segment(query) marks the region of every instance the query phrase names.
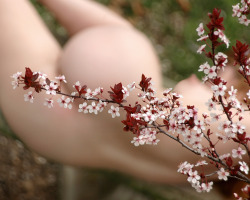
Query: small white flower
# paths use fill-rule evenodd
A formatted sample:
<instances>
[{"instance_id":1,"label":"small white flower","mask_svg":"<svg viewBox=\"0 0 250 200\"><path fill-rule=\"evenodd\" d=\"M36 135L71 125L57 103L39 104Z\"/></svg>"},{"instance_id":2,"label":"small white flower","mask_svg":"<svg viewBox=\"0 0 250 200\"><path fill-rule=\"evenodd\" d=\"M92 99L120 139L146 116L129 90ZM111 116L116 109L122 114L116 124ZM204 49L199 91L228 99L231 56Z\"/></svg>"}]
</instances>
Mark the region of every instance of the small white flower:
<instances>
[{"instance_id":1,"label":"small white flower","mask_svg":"<svg viewBox=\"0 0 250 200\"><path fill-rule=\"evenodd\" d=\"M112 118L119 117L120 115L119 111L119 107L114 107L112 104L111 107L108 111L108 114L109 112L112 116Z\"/></svg>"},{"instance_id":2,"label":"small white flower","mask_svg":"<svg viewBox=\"0 0 250 200\"><path fill-rule=\"evenodd\" d=\"M46 93L47 94L52 95L56 95L56 90L58 87L56 83L52 81L51 80L50 85L45 85Z\"/></svg>"},{"instance_id":3,"label":"small white flower","mask_svg":"<svg viewBox=\"0 0 250 200\"><path fill-rule=\"evenodd\" d=\"M244 172L246 174L248 174L249 170L249 168L247 164L243 161L241 161L243 162L239 161L240 166L240 170Z\"/></svg>"},{"instance_id":4,"label":"small white flower","mask_svg":"<svg viewBox=\"0 0 250 200\"><path fill-rule=\"evenodd\" d=\"M107 105L107 103L106 102L102 102L100 99L98 104L99 110L99 112L102 112L103 110Z\"/></svg>"},{"instance_id":5,"label":"small white flower","mask_svg":"<svg viewBox=\"0 0 250 200\"><path fill-rule=\"evenodd\" d=\"M64 75L60 75L60 76L54 78L60 81L61 82L67 83L67 82Z\"/></svg>"},{"instance_id":6,"label":"small white flower","mask_svg":"<svg viewBox=\"0 0 250 200\"><path fill-rule=\"evenodd\" d=\"M242 16L237 19L239 19L239 23L243 24L247 26L249 25L250 21L249 19L247 19L246 15L242 15Z\"/></svg>"},{"instance_id":7,"label":"small white flower","mask_svg":"<svg viewBox=\"0 0 250 200\"><path fill-rule=\"evenodd\" d=\"M208 163L204 160L200 161L198 161L195 166L198 167L199 166L208 165Z\"/></svg>"},{"instance_id":8,"label":"small white flower","mask_svg":"<svg viewBox=\"0 0 250 200\"><path fill-rule=\"evenodd\" d=\"M200 23L197 29L196 30L198 35L200 36L204 34L204 30L203 23Z\"/></svg>"},{"instance_id":9,"label":"small white flower","mask_svg":"<svg viewBox=\"0 0 250 200\"><path fill-rule=\"evenodd\" d=\"M217 96L218 98L219 95L224 96L225 94L225 89L226 91L227 87L221 83L218 84L220 85L214 85L210 88L214 91L215 96Z\"/></svg>"},{"instance_id":10,"label":"small white flower","mask_svg":"<svg viewBox=\"0 0 250 200\"><path fill-rule=\"evenodd\" d=\"M100 109L98 105L97 106L95 102L91 102L93 103L91 105L87 105L89 106L87 107L89 111L89 113L99 114L98 113L98 112Z\"/></svg>"},{"instance_id":11,"label":"small white flower","mask_svg":"<svg viewBox=\"0 0 250 200\"><path fill-rule=\"evenodd\" d=\"M31 90L30 92L27 93L29 94L24 94L24 100L26 101L30 101L28 102L33 103L34 98L33 93Z\"/></svg>"},{"instance_id":12,"label":"small white flower","mask_svg":"<svg viewBox=\"0 0 250 200\"><path fill-rule=\"evenodd\" d=\"M44 104L46 106L49 108L52 108L53 106L53 100L51 99L47 99L46 97Z\"/></svg>"},{"instance_id":13,"label":"small white flower","mask_svg":"<svg viewBox=\"0 0 250 200\"><path fill-rule=\"evenodd\" d=\"M69 102L72 102L71 98L68 97L67 99L64 95L56 101L59 103L60 107L69 108L67 109L72 109L72 104Z\"/></svg>"},{"instance_id":14,"label":"small white flower","mask_svg":"<svg viewBox=\"0 0 250 200\"><path fill-rule=\"evenodd\" d=\"M240 147L239 146L237 150L235 149L232 150L232 156L233 158L237 158L237 157L241 159L242 159L242 155L245 155L246 153L247 152Z\"/></svg>"},{"instance_id":15,"label":"small white flower","mask_svg":"<svg viewBox=\"0 0 250 200\"><path fill-rule=\"evenodd\" d=\"M207 102L204 104L208 106L208 110L210 111L214 109L215 110L216 110L216 106L215 102L214 102L210 99L209 98L208 102Z\"/></svg>"},{"instance_id":16,"label":"small white flower","mask_svg":"<svg viewBox=\"0 0 250 200\"><path fill-rule=\"evenodd\" d=\"M200 176L198 175L198 171L194 171L194 173L191 169L188 173L188 177L189 176L187 180L189 182L193 184L195 184L199 179L200 181Z\"/></svg>"},{"instance_id":17,"label":"small white flower","mask_svg":"<svg viewBox=\"0 0 250 200\"><path fill-rule=\"evenodd\" d=\"M206 44L202 45L201 45L197 51L197 53L202 54L203 51L205 50Z\"/></svg>"},{"instance_id":18,"label":"small white flower","mask_svg":"<svg viewBox=\"0 0 250 200\"><path fill-rule=\"evenodd\" d=\"M250 89L247 93L248 99L250 99Z\"/></svg>"},{"instance_id":19,"label":"small white flower","mask_svg":"<svg viewBox=\"0 0 250 200\"><path fill-rule=\"evenodd\" d=\"M80 104L79 103L79 107L78 112L82 112L86 114L87 112L88 114L88 107L87 109L88 105L85 101L84 103Z\"/></svg>"},{"instance_id":20,"label":"small white flower","mask_svg":"<svg viewBox=\"0 0 250 200\"><path fill-rule=\"evenodd\" d=\"M130 92L135 89L135 82L132 83L127 85L127 87L130 91Z\"/></svg>"},{"instance_id":21,"label":"small white flower","mask_svg":"<svg viewBox=\"0 0 250 200\"><path fill-rule=\"evenodd\" d=\"M47 75L39 71L37 72L33 72L33 76L34 75L38 74L38 79L42 79L45 80L47 76Z\"/></svg>"},{"instance_id":22,"label":"small white flower","mask_svg":"<svg viewBox=\"0 0 250 200\"><path fill-rule=\"evenodd\" d=\"M220 180L224 179L222 180L227 181L228 180L229 172L227 172L223 169L225 168L220 168L220 171L217 171L219 181Z\"/></svg>"}]
</instances>

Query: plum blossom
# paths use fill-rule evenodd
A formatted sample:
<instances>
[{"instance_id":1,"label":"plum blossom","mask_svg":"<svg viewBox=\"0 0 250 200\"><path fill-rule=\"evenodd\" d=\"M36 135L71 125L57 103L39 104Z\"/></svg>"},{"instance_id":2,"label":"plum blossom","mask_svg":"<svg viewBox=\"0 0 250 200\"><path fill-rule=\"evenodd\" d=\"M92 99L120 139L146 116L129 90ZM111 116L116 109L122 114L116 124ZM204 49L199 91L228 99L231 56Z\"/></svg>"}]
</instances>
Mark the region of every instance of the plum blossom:
<instances>
[{"instance_id":1,"label":"plum blossom","mask_svg":"<svg viewBox=\"0 0 250 200\"><path fill-rule=\"evenodd\" d=\"M199 166L208 165L208 163L204 160L200 160L202 161L198 161L195 166L198 167Z\"/></svg>"},{"instance_id":2,"label":"plum blossom","mask_svg":"<svg viewBox=\"0 0 250 200\"><path fill-rule=\"evenodd\" d=\"M46 94L52 95L56 95L56 89L58 88L57 83L56 83L52 81L51 81L49 85L45 85L45 87L44 87L46 90Z\"/></svg>"},{"instance_id":3,"label":"plum blossom","mask_svg":"<svg viewBox=\"0 0 250 200\"><path fill-rule=\"evenodd\" d=\"M30 92L27 93L29 94L24 94L24 100L29 102L32 103L33 103L34 98L33 93L31 90Z\"/></svg>"},{"instance_id":4,"label":"plum blossom","mask_svg":"<svg viewBox=\"0 0 250 200\"><path fill-rule=\"evenodd\" d=\"M239 161L240 166L240 170L244 172L246 174L248 174L249 170L249 168L247 164L243 161L241 161L243 162Z\"/></svg>"},{"instance_id":5,"label":"plum blossom","mask_svg":"<svg viewBox=\"0 0 250 200\"><path fill-rule=\"evenodd\" d=\"M203 23L200 23L197 29L196 28L197 33L199 36L203 35L205 30L204 31Z\"/></svg>"},{"instance_id":6,"label":"plum blossom","mask_svg":"<svg viewBox=\"0 0 250 200\"><path fill-rule=\"evenodd\" d=\"M156 136L157 132L149 128L146 128L141 131L139 136L138 137L134 137L132 141L130 142L132 143L136 146L147 144L150 145L157 145L157 143L161 140L157 139L156 140Z\"/></svg>"},{"instance_id":7,"label":"plum blossom","mask_svg":"<svg viewBox=\"0 0 250 200\"><path fill-rule=\"evenodd\" d=\"M240 147L239 146L237 150L235 149L232 150L232 156L233 158L237 158L237 157L241 159L242 159L242 155L245 155L246 153L247 152Z\"/></svg>"},{"instance_id":8,"label":"plum blossom","mask_svg":"<svg viewBox=\"0 0 250 200\"><path fill-rule=\"evenodd\" d=\"M248 99L250 99L250 89L247 93Z\"/></svg>"},{"instance_id":9,"label":"plum blossom","mask_svg":"<svg viewBox=\"0 0 250 200\"><path fill-rule=\"evenodd\" d=\"M205 130L204 122L200 120L196 120L194 121L195 125L193 129L194 130L198 132L196 133L200 133L204 130Z\"/></svg>"},{"instance_id":10,"label":"plum blossom","mask_svg":"<svg viewBox=\"0 0 250 200\"><path fill-rule=\"evenodd\" d=\"M216 70L216 66L212 66L212 67L207 68L209 69L204 69L204 73L208 76L208 78L212 79L216 77L217 75Z\"/></svg>"},{"instance_id":11,"label":"plum blossom","mask_svg":"<svg viewBox=\"0 0 250 200\"><path fill-rule=\"evenodd\" d=\"M54 78L58 80L61 82L67 83L67 82L64 75L61 75L56 77Z\"/></svg>"},{"instance_id":12,"label":"plum blossom","mask_svg":"<svg viewBox=\"0 0 250 200\"><path fill-rule=\"evenodd\" d=\"M219 29L213 33L216 35L218 35L221 40L226 44L227 48L229 47L229 42L230 42L226 36L223 32L223 31Z\"/></svg>"},{"instance_id":13,"label":"plum blossom","mask_svg":"<svg viewBox=\"0 0 250 200\"><path fill-rule=\"evenodd\" d=\"M38 74L38 79L42 79L45 80L47 76L46 74L39 71L37 72L33 72L33 76L34 75Z\"/></svg>"},{"instance_id":14,"label":"plum blossom","mask_svg":"<svg viewBox=\"0 0 250 200\"><path fill-rule=\"evenodd\" d=\"M205 36L201 36L198 40L197 38L197 41L205 41L210 37L207 35L203 35Z\"/></svg>"},{"instance_id":15,"label":"plum blossom","mask_svg":"<svg viewBox=\"0 0 250 200\"><path fill-rule=\"evenodd\" d=\"M97 104L94 102L92 102L90 106L89 104L87 108L90 114L91 113L98 114L98 112L100 109L98 105L99 104Z\"/></svg>"},{"instance_id":16,"label":"plum blossom","mask_svg":"<svg viewBox=\"0 0 250 200\"><path fill-rule=\"evenodd\" d=\"M107 103L100 100L99 101L98 103L99 111L100 112L104 111L103 110L107 105Z\"/></svg>"},{"instance_id":17,"label":"plum blossom","mask_svg":"<svg viewBox=\"0 0 250 200\"><path fill-rule=\"evenodd\" d=\"M177 172L184 174L188 174L189 172L190 171L191 171L194 166L194 165L191 164L186 161L182 163L178 166L178 168Z\"/></svg>"},{"instance_id":18,"label":"plum blossom","mask_svg":"<svg viewBox=\"0 0 250 200\"><path fill-rule=\"evenodd\" d=\"M13 89L17 89L15 88L19 86L19 82L21 78L22 74L22 72L18 72L14 74L10 77L14 79L11 83L13 87Z\"/></svg>"},{"instance_id":19,"label":"plum blossom","mask_svg":"<svg viewBox=\"0 0 250 200\"><path fill-rule=\"evenodd\" d=\"M94 91L93 91L89 88L88 88L85 94L86 99L89 99L94 97L95 95Z\"/></svg>"},{"instance_id":20,"label":"plum blossom","mask_svg":"<svg viewBox=\"0 0 250 200\"><path fill-rule=\"evenodd\" d=\"M239 23L242 24L246 25L247 27L249 25L250 21L249 19L247 19L246 15L241 15L243 16L239 17Z\"/></svg>"},{"instance_id":21,"label":"plum blossom","mask_svg":"<svg viewBox=\"0 0 250 200\"><path fill-rule=\"evenodd\" d=\"M219 181L220 180L228 181L226 180L228 180L229 172L225 171L225 169L224 168L220 168L219 172L218 170L217 172Z\"/></svg>"},{"instance_id":22,"label":"plum blossom","mask_svg":"<svg viewBox=\"0 0 250 200\"><path fill-rule=\"evenodd\" d=\"M211 100L213 99L209 99L208 102L207 102L204 104L208 106L208 110L211 111L212 110L216 110L216 103L213 101Z\"/></svg>"},{"instance_id":23,"label":"plum blossom","mask_svg":"<svg viewBox=\"0 0 250 200\"><path fill-rule=\"evenodd\" d=\"M85 102L81 104L79 104L79 107L78 112L82 112L86 114L87 112L88 114L88 104Z\"/></svg>"},{"instance_id":24,"label":"plum blossom","mask_svg":"<svg viewBox=\"0 0 250 200\"><path fill-rule=\"evenodd\" d=\"M127 87L130 91L130 92L134 90L136 85L134 81L133 83L127 85Z\"/></svg>"},{"instance_id":25,"label":"plum blossom","mask_svg":"<svg viewBox=\"0 0 250 200\"><path fill-rule=\"evenodd\" d=\"M243 124L242 126L240 122L238 122L233 124L232 125L232 132L236 133L243 134L244 130L245 132L245 127Z\"/></svg>"},{"instance_id":26,"label":"plum blossom","mask_svg":"<svg viewBox=\"0 0 250 200\"><path fill-rule=\"evenodd\" d=\"M206 44L202 45L198 48L197 53L202 54L203 51L205 51Z\"/></svg>"},{"instance_id":27,"label":"plum blossom","mask_svg":"<svg viewBox=\"0 0 250 200\"><path fill-rule=\"evenodd\" d=\"M232 6L233 10L233 12L232 16L235 17L235 16L240 17L241 15L241 10L239 4L240 6L239 2L238 4Z\"/></svg>"},{"instance_id":28,"label":"plum blossom","mask_svg":"<svg viewBox=\"0 0 250 200\"><path fill-rule=\"evenodd\" d=\"M210 69L210 64L209 66L208 62L207 62L203 63L203 64L199 66L199 70L197 71L204 71Z\"/></svg>"},{"instance_id":29,"label":"plum blossom","mask_svg":"<svg viewBox=\"0 0 250 200\"><path fill-rule=\"evenodd\" d=\"M225 90L227 89L226 85L222 84L224 83L219 83L219 85L215 85L211 86L211 88L214 92L215 96L219 97L218 96L220 95L223 96L225 95Z\"/></svg>"},{"instance_id":30,"label":"plum blossom","mask_svg":"<svg viewBox=\"0 0 250 200\"><path fill-rule=\"evenodd\" d=\"M188 177L187 181L193 184L194 184L198 181L199 181L201 177L198 175L198 171L194 170L196 171L189 170L188 175Z\"/></svg>"},{"instance_id":31,"label":"plum blossom","mask_svg":"<svg viewBox=\"0 0 250 200\"><path fill-rule=\"evenodd\" d=\"M53 106L53 100L51 99L47 99L46 97L44 104L46 106L49 108L52 108Z\"/></svg>"},{"instance_id":32,"label":"plum blossom","mask_svg":"<svg viewBox=\"0 0 250 200\"><path fill-rule=\"evenodd\" d=\"M114 107L112 104L111 107L108 111L108 114L109 112L112 116L112 118L119 117L120 115L119 111L119 107Z\"/></svg>"},{"instance_id":33,"label":"plum blossom","mask_svg":"<svg viewBox=\"0 0 250 200\"><path fill-rule=\"evenodd\" d=\"M60 107L69 108L67 109L72 109L72 104L69 102L72 102L72 99L68 97L67 98L63 95L62 94L61 98L60 98L56 101L59 103Z\"/></svg>"}]
</instances>

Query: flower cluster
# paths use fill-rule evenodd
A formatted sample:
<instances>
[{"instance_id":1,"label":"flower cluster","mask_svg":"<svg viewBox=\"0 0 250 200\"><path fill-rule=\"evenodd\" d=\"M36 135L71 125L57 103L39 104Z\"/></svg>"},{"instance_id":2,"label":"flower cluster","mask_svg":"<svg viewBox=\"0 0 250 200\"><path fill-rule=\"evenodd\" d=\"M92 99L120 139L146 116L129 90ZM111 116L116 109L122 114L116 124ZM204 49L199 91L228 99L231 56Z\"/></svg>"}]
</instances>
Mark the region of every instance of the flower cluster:
<instances>
[{"instance_id":1,"label":"flower cluster","mask_svg":"<svg viewBox=\"0 0 250 200\"><path fill-rule=\"evenodd\" d=\"M248 0L241 0L241 3L239 3L233 6L233 12L232 16L234 17L238 17L239 23L248 26L250 22L250 19L247 18L247 16L250 12L250 1Z\"/></svg>"},{"instance_id":2,"label":"flower cluster","mask_svg":"<svg viewBox=\"0 0 250 200\"><path fill-rule=\"evenodd\" d=\"M126 86L121 83L115 84L109 91L105 93L103 88L91 89L77 81L73 86L74 91L70 94L66 94L61 91L61 84L67 83L63 75L56 77L53 81L47 78L47 75L40 72L32 72L31 68L26 68L25 75L19 72L13 75L12 85L14 89L23 84L23 90L34 89L23 96L24 100L33 103L35 94L43 91L51 97L45 99L44 105L51 109L54 105L54 99L56 95L62 95L57 101L60 106L67 109L72 109L73 105L77 107L79 112L84 114L89 113L98 114L108 107L108 112L112 118L121 116L120 110L125 111L125 115L122 121L124 131L132 132L134 136L132 142L135 146L146 145L156 145L160 140L156 138L158 134L164 134L181 145L188 150L199 156L211 160L208 164L205 160L199 161L193 165L186 161L181 164L177 171L187 176L187 181L199 192L208 192L212 189L213 183L208 181L208 177L216 175L218 179L226 181L231 177L245 182L250 184L250 179L245 175L249 173L249 165L242 159L250 155L248 145L250 140L245 126L242 122L244 114L250 111L250 89L246 94L243 101L237 100L237 90L232 85L229 89L226 81L221 78L219 72L227 68L228 60L228 56L222 52L217 52L217 48L221 45L225 44L228 49L230 43L224 33L223 17L220 16L221 10L215 8L213 12L208 14L210 21L206 25L206 29L201 22L196 30L199 37L198 42L203 43L198 50L197 53L205 55L209 60L199 66L199 71L204 73L203 81L211 86L212 96L206 103L209 113L202 113L202 117L198 117L198 108L192 105L184 106L181 101L182 97L170 88L164 91L161 98L157 97L151 79L142 74L141 79L138 85L134 82ZM246 83L246 87L250 88L250 59L248 58L249 48L247 44L237 41L233 48L235 65L240 65L238 72L243 76ZM217 146L230 141L235 142L238 146L230 152L220 155L217 151ZM126 104L126 99L135 88L137 91L138 100L134 105ZM205 174L204 165L213 165L215 173L210 174ZM210 128L214 122L219 124L216 130ZM250 187L247 185L243 191L248 193ZM249 1L243 1L249 8ZM77 105L76 99L83 101ZM240 199L239 195L235 194L236 199Z\"/></svg>"}]
</instances>

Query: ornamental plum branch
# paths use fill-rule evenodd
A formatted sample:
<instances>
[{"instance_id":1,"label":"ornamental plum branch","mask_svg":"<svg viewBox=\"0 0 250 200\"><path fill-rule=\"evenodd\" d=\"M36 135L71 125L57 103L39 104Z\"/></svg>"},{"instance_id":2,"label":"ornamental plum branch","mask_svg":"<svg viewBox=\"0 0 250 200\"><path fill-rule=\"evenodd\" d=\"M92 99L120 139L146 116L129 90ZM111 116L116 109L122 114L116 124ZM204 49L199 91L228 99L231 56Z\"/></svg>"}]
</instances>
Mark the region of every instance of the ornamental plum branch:
<instances>
[{"instance_id":1,"label":"ornamental plum branch","mask_svg":"<svg viewBox=\"0 0 250 200\"><path fill-rule=\"evenodd\" d=\"M250 89L242 103L236 98L237 90L231 87L231 91L227 89L227 82L219 76L219 72L225 69L228 63L227 56L221 52L217 52L218 47L225 44L228 49L230 43L224 32L223 17L220 16L221 10L215 9L208 15L210 20L206 25L206 29L201 22L196 30L199 37L198 42L204 42L196 53L203 54L211 61L211 67L208 61L199 66L199 71L204 72L203 82L210 83L213 94L206 104L209 111L215 110L219 107L221 112L216 114L211 112L210 115L203 113L201 118L198 117L198 110L195 106L189 105L184 107L181 102L182 96L174 92L171 88L164 91L161 98L156 97L156 92L152 86L151 79L142 74L141 79L137 86L135 82L125 86L120 83L116 84L107 91L109 98L104 98L104 89L100 87L92 90L85 85L83 87L78 80L73 86L74 90L71 94L67 94L61 91L61 83L67 83L63 75L54 78L58 81L52 81L44 74L40 72L34 72L29 68L25 69L24 77L20 71L11 76L13 79L12 84L14 89L23 84L23 90L34 89L23 96L25 100L33 103L34 99L34 93L39 93L43 91L52 97L45 99L44 105L51 109L54 105L53 97L56 95L62 95L58 101L59 105L70 110L75 99L79 99L83 101L79 106L78 112L98 114L110 105L108 112L114 118L120 116L120 107L126 114L125 118L121 121L124 126L124 131L131 131L134 135L132 142L135 146L148 144L149 145L156 145L159 141L157 134L161 133L176 141L186 149L199 156L208 158L215 169L214 173L205 175L204 170L200 174L193 168L209 165L205 160L199 161L194 165L186 161L180 164L177 171L187 176L187 181L199 192L209 192L212 188L213 182L208 182L207 177L217 174L219 180L228 180L229 176L250 184L250 179L243 174L248 174L249 170L249 166L243 161L235 164L233 159L241 159L247 152L250 161L250 152L248 145L250 138L247 134L245 126L241 124L243 117L244 111L250 111L249 98L250 100ZM249 45L236 40L236 46L233 47L235 63L240 65L239 72L245 79L249 88L250 86L250 72ZM232 141L238 144L238 149L232 149L232 153L221 155L217 150L217 146L228 141ZM245 25L249 23L243 16L249 15L249 7L250 1L242 0L241 2L244 9L236 10L240 6L233 7L236 16L240 16ZM135 102L134 106L126 104L126 99L134 89L139 90L138 97L139 101ZM220 123L218 129L220 133L216 133L209 128L214 121L219 121L224 114L226 119ZM217 141L212 141L211 134L216 137ZM203 137L208 144L206 147L203 141ZM243 145L246 150L244 150L239 146ZM238 116L238 120L234 119Z\"/></svg>"}]
</instances>

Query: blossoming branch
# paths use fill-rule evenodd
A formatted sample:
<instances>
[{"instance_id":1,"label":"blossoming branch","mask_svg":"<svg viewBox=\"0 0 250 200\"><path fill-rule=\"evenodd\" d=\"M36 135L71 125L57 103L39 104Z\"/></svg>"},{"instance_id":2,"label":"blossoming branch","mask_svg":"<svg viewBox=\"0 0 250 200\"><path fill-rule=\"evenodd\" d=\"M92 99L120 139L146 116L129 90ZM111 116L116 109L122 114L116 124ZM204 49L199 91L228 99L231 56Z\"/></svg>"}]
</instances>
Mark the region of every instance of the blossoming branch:
<instances>
[{"instance_id":1,"label":"blossoming branch","mask_svg":"<svg viewBox=\"0 0 250 200\"><path fill-rule=\"evenodd\" d=\"M67 83L64 76L55 77L55 81L47 78L47 75L40 72L33 72L30 68L26 68L24 76L20 71L14 74L12 84L14 89L22 84L24 90L31 90L24 96L24 100L33 103L36 93L44 92L50 96L44 100L44 105L51 109L54 105L54 101L57 95L62 95L57 100L60 106L66 109L72 109L76 104L75 100L79 99L83 101L78 105L78 112L86 114L89 113L97 114L107 109L112 118L120 117L121 111L125 112L124 119L121 121L124 126L124 131L131 131L134 135L132 142L135 146L144 145L156 145L159 141L157 134L164 134L201 158L197 163L191 164L186 161L180 164L177 171L187 176L187 181L199 192L209 192L212 188L213 182L208 180L208 177L215 176L220 180L226 181L230 178L234 178L250 184L250 179L246 176L249 172L249 167L245 160L248 155L248 163L250 158L249 142L250 138L242 121L246 112L250 112L250 90L245 94L242 102L237 99L237 91L234 87L228 88L227 83L218 73L225 70L228 63L228 57L225 53L216 51L220 45L225 45L229 49L230 43L224 32L223 17L220 16L222 10L214 9L213 12L208 14L210 21L205 26L201 22L196 30L199 37L197 40L201 45L197 52L206 56L209 60L199 66L199 71L204 73L203 81L211 87L212 94L211 98L207 101L206 105L211 113L202 113L202 118L198 117L198 109L193 105L183 106L181 100L182 96L176 93L170 88L164 91L161 98L156 97L156 92L152 86L151 79L142 74L141 81L137 84L134 82L126 86L121 83L117 83L106 92L101 87L93 89L84 84L83 87L78 80L73 86L73 90L71 94L67 94L62 91L62 85ZM249 46L245 43L236 40L236 44L233 48L235 64L240 66L238 71L243 77L246 87L250 88L250 71ZM217 149L218 145L222 145L230 140L237 144L237 148L226 154L220 155ZM236 16L243 18L245 26L250 23L244 20L249 12L249 1L240 1L244 9L238 10ZM128 98L131 92L137 90L138 101L131 105L126 103L126 99ZM204 165L212 165L215 172L207 175L203 168ZM213 123L219 121L219 125L217 131L210 128ZM243 190L250 198L250 186L248 185ZM234 194L237 199L241 198L238 194ZM236 7L233 7L235 13Z\"/></svg>"}]
</instances>

